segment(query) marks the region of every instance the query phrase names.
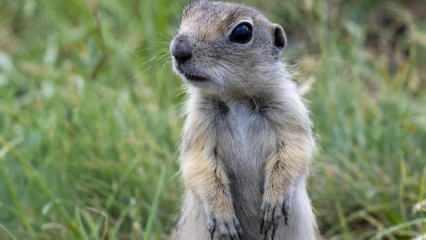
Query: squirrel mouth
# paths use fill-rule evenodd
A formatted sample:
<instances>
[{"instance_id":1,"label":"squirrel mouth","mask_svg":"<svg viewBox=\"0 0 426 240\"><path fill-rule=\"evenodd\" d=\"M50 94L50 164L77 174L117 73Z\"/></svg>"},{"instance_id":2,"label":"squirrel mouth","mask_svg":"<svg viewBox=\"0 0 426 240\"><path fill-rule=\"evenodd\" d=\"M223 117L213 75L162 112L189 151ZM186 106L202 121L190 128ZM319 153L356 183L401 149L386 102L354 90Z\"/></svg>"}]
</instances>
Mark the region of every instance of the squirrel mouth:
<instances>
[{"instance_id":1,"label":"squirrel mouth","mask_svg":"<svg viewBox=\"0 0 426 240\"><path fill-rule=\"evenodd\" d=\"M207 76L203 75L205 74L198 73L198 71L191 71L191 69L186 69L182 66L177 66L178 71L189 81L194 82L205 82L209 80Z\"/></svg>"},{"instance_id":2,"label":"squirrel mouth","mask_svg":"<svg viewBox=\"0 0 426 240\"><path fill-rule=\"evenodd\" d=\"M206 77L194 74L188 73L184 73L182 74L186 77L185 78L191 81L198 82L203 82L209 80Z\"/></svg>"}]
</instances>

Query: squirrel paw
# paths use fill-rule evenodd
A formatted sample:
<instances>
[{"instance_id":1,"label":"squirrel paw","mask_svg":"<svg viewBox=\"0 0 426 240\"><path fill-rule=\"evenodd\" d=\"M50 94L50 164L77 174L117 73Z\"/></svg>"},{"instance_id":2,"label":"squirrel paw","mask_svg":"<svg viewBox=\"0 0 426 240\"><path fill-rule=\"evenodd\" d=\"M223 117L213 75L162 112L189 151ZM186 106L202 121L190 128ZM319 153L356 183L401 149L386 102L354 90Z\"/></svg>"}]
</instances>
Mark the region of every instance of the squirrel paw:
<instances>
[{"instance_id":1,"label":"squirrel paw","mask_svg":"<svg viewBox=\"0 0 426 240\"><path fill-rule=\"evenodd\" d=\"M239 221L235 216L231 217L223 217L215 216L214 214L210 214L208 218L208 230L210 233L210 239L212 240L216 239L221 240L239 240L241 239L240 235L242 231Z\"/></svg>"},{"instance_id":2,"label":"squirrel paw","mask_svg":"<svg viewBox=\"0 0 426 240\"><path fill-rule=\"evenodd\" d=\"M271 240L274 240L275 234L278 227L278 224L280 220L284 219L284 224L288 225L290 205L290 201L291 197L289 196L284 196L280 198L275 200L271 198L264 197L261 208L262 216L262 220L260 228L260 232L264 235L264 239L267 240L269 234Z\"/></svg>"}]
</instances>

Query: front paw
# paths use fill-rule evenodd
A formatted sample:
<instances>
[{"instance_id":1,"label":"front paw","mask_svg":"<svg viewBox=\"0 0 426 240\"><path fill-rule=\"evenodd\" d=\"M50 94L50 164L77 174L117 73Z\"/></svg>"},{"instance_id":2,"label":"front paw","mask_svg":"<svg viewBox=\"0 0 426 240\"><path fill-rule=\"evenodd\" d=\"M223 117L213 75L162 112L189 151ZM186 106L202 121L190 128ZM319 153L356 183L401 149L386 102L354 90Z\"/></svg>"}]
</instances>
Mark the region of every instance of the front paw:
<instances>
[{"instance_id":1,"label":"front paw","mask_svg":"<svg viewBox=\"0 0 426 240\"><path fill-rule=\"evenodd\" d=\"M211 213L208 217L208 229L210 233L210 239L212 240L216 239L221 240L241 240L240 235L242 231L239 221L237 217L232 215L230 216L220 216L213 213Z\"/></svg>"},{"instance_id":2,"label":"front paw","mask_svg":"<svg viewBox=\"0 0 426 240\"><path fill-rule=\"evenodd\" d=\"M266 240L269 234L272 240L274 239L275 233L278 227L278 223L283 219L285 224L288 225L289 218L289 214L291 199L292 194L283 194L278 196L271 194L266 193L263 198L261 209L262 215L262 220L261 224L260 231L265 237Z\"/></svg>"}]
</instances>

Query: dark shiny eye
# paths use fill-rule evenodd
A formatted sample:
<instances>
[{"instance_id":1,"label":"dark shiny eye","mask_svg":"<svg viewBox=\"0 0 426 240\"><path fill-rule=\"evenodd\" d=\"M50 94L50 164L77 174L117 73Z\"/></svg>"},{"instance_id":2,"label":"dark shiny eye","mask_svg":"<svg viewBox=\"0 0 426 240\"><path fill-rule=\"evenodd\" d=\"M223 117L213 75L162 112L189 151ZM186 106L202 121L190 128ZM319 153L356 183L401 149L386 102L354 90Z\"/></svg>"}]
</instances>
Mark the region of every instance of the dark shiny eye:
<instances>
[{"instance_id":1,"label":"dark shiny eye","mask_svg":"<svg viewBox=\"0 0 426 240\"><path fill-rule=\"evenodd\" d=\"M252 38L253 32L252 34L253 28L251 24L247 22L242 22L244 23L241 23L234 28L229 38L230 40L231 41L236 43L243 44L250 42L250 41Z\"/></svg>"}]
</instances>

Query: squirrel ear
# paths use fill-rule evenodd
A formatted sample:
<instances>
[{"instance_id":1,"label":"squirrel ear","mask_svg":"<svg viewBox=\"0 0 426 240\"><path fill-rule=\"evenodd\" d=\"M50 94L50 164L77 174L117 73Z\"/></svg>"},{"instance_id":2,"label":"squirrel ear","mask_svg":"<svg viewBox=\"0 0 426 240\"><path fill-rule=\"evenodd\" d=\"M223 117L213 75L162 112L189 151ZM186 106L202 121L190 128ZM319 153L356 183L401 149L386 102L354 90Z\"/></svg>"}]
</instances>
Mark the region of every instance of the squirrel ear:
<instances>
[{"instance_id":1,"label":"squirrel ear","mask_svg":"<svg viewBox=\"0 0 426 240\"><path fill-rule=\"evenodd\" d=\"M274 46L280 49L284 49L287 45L287 39L286 34L284 30L280 25L276 24L274 24L273 27L273 42Z\"/></svg>"}]
</instances>

